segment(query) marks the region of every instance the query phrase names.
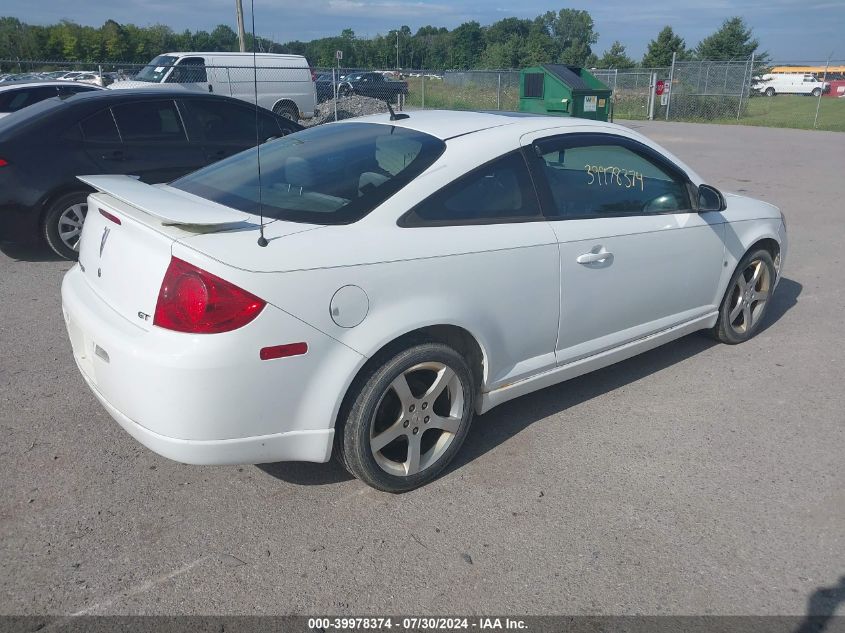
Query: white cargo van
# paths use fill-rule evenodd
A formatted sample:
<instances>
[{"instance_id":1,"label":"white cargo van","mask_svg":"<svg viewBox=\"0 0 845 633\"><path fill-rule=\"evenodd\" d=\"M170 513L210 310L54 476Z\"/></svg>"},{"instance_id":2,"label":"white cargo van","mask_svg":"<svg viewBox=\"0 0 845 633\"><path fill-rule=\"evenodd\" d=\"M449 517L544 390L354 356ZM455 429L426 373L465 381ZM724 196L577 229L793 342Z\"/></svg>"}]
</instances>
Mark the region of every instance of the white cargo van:
<instances>
[{"instance_id":1,"label":"white cargo van","mask_svg":"<svg viewBox=\"0 0 845 633\"><path fill-rule=\"evenodd\" d=\"M314 76L305 57L298 55L256 53L204 52L173 52L157 56L138 73L132 80L115 82L108 87L114 89L149 87L153 84L183 84L186 88L211 92L254 102L257 78L258 105L294 120L313 117L316 104Z\"/></svg>"},{"instance_id":2,"label":"white cargo van","mask_svg":"<svg viewBox=\"0 0 845 633\"><path fill-rule=\"evenodd\" d=\"M774 73L762 75L761 80L754 84L753 88L760 93L770 97L779 94L794 94L811 95L817 97L828 89L830 85L818 80L813 74L798 74Z\"/></svg>"}]
</instances>

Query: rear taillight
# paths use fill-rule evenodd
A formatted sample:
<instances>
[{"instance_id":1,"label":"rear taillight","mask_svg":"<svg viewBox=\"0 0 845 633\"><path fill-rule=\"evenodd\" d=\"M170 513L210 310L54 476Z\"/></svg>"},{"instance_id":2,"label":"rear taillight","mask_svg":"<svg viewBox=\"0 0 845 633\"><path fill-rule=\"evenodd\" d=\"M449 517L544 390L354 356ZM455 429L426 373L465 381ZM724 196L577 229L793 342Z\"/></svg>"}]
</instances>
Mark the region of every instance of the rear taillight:
<instances>
[{"instance_id":1,"label":"rear taillight","mask_svg":"<svg viewBox=\"0 0 845 633\"><path fill-rule=\"evenodd\" d=\"M8 165L9 164L8 161L2 158L0 158L0 167L3 167Z\"/></svg>"},{"instance_id":2,"label":"rear taillight","mask_svg":"<svg viewBox=\"0 0 845 633\"><path fill-rule=\"evenodd\" d=\"M312 82L316 82L317 78L317 75L314 68L310 68L311 78Z\"/></svg>"},{"instance_id":3,"label":"rear taillight","mask_svg":"<svg viewBox=\"0 0 845 633\"><path fill-rule=\"evenodd\" d=\"M242 327L254 319L265 306L266 302L229 282L173 256L163 279L153 321L154 325L179 332L209 334L226 332Z\"/></svg>"}]
</instances>

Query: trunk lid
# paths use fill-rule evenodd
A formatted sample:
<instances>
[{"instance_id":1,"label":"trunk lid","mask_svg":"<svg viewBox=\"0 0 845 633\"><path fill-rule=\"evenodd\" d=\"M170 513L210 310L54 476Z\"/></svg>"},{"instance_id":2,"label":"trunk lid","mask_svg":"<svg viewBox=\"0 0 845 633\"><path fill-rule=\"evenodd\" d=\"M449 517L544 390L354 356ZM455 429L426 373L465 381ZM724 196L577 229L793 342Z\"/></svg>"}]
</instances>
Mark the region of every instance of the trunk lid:
<instances>
[{"instance_id":1,"label":"trunk lid","mask_svg":"<svg viewBox=\"0 0 845 633\"><path fill-rule=\"evenodd\" d=\"M132 322L144 328L151 328L162 280L170 260L173 243L182 238L204 232L249 227L250 215L210 202L204 204L169 187L148 185L128 176L84 176L79 179L99 191L89 196L87 214L80 243L79 264L89 285L113 309Z\"/></svg>"},{"instance_id":2,"label":"trunk lid","mask_svg":"<svg viewBox=\"0 0 845 633\"><path fill-rule=\"evenodd\" d=\"M267 250L256 245L260 218L198 197L166 185L147 185L130 176L83 176L79 179L98 190L88 198L88 210L80 242L79 263L87 282L98 296L117 312L132 322L147 330L151 327L162 281L171 258L173 245L177 242L193 243L194 250L230 265L238 266L241 251ZM265 235L271 240L315 228L311 225L274 221L265 225ZM217 237L211 242L219 248L195 248L198 236Z\"/></svg>"}]
</instances>

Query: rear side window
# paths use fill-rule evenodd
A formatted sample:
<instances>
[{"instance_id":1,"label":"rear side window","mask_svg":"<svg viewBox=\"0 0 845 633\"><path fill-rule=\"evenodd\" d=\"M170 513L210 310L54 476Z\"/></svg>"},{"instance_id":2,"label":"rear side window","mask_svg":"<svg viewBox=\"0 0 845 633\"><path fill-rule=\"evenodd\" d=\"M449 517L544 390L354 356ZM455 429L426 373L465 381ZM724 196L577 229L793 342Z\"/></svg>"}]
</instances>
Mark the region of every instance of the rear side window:
<instances>
[{"instance_id":1,"label":"rear side window","mask_svg":"<svg viewBox=\"0 0 845 633\"><path fill-rule=\"evenodd\" d=\"M87 118L80 123L80 127L84 140L91 142L96 142L119 143L121 140L110 109L105 109Z\"/></svg>"},{"instance_id":2,"label":"rear side window","mask_svg":"<svg viewBox=\"0 0 845 633\"><path fill-rule=\"evenodd\" d=\"M418 205L399 223L403 226L416 226L432 224L446 224L491 223L523 220L541 217L539 205L527 167L521 153L516 151L490 162L442 189Z\"/></svg>"},{"instance_id":3,"label":"rear side window","mask_svg":"<svg viewBox=\"0 0 845 633\"><path fill-rule=\"evenodd\" d=\"M173 101L143 101L116 106L112 108L121 136L125 142L170 141L185 141L186 139L179 114Z\"/></svg>"},{"instance_id":4,"label":"rear side window","mask_svg":"<svg viewBox=\"0 0 845 633\"><path fill-rule=\"evenodd\" d=\"M288 131L281 131L277 121L270 113L260 109L256 114L256 109L216 100L197 100L184 101L186 114L192 125L192 138L213 143L230 143L247 146L255 144L256 136L263 142L272 137L284 136ZM258 133L256 133L256 115L258 120Z\"/></svg>"},{"instance_id":5,"label":"rear side window","mask_svg":"<svg viewBox=\"0 0 845 633\"><path fill-rule=\"evenodd\" d=\"M0 94L0 112L7 113L16 111L45 99L57 96L57 91L55 87L47 86L16 90L11 90L4 94Z\"/></svg>"},{"instance_id":6,"label":"rear side window","mask_svg":"<svg viewBox=\"0 0 845 633\"><path fill-rule=\"evenodd\" d=\"M433 163L445 149L443 141L424 133L405 128L373 123L343 123L329 126L318 126L295 133L260 146L236 155L174 181L172 186L233 208L257 214L261 208L266 217L318 224L337 224L355 222L398 191ZM260 155L261 182L259 187L257 166Z\"/></svg>"}]
</instances>

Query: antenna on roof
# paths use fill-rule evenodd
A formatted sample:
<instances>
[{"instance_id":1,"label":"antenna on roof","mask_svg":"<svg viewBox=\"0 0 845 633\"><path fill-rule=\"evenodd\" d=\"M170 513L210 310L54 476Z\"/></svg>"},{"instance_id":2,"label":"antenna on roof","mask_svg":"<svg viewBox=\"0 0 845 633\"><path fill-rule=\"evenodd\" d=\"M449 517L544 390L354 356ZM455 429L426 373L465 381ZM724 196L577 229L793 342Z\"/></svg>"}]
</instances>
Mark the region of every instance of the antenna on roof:
<instances>
[{"instance_id":1,"label":"antenna on roof","mask_svg":"<svg viewBox=\"0 0 845 633\"><path fill-rule=\"evenodd\" d=\"M260 217L260 235L256 243L261 247L266 247L269 241L264 237L263 214L263 207L261 173L260 150L259 115L257 80L256 41L255 27L254 0L251 0L251 17L252 21L253 49L254 77L255 119L256 149L258 176L258 201Z\"/></svg>"},{"instance_id":2,"label":"antenna on roof","mask_svg":"<svg viewBox=\"0 0 845 633\"><path fill-rule=\"evenodd\" d=\"M393 109L389 101L385 99L385 102L390 113L390 120L392 121L411 118L408 114L404 113L396 114Z\"/></svg>"}]
</instances>

